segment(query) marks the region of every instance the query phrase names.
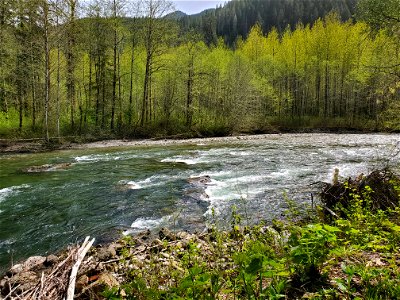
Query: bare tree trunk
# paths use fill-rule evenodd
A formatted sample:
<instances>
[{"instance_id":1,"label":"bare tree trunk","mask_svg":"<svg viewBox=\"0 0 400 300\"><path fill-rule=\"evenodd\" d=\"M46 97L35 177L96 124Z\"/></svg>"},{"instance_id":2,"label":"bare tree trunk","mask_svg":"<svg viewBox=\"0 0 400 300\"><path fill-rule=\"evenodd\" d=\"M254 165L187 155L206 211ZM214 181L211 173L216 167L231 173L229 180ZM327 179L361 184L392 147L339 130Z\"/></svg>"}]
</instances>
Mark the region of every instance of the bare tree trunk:
<instances>
[{"instance_id":1,"label":"bare tree trunk","mask_svg":"<svg viewBox=\"0 0 400 300\"><path fill-rule=\"evenodd\" d=\"M151 58L149 52L147 55L146 62L146 66L144 82L144 86L142 103L141 118L141 123L140 121L141 126L148 122L148 104L150 80L150 72Z\"/></svg>"},{"instance_id":2,"label":"bare tree trunk","mask_svg":"<svg viewBox=\"0 0 400 300\"><path fill-rule=\"evenodd\" d=\"M70 124L72 130L75 126L75 101L76 103L75 79L74 74L76 61L75 54L75 30L76 8L77 0L68 0L69 10L69 20L67 35L67 60L66 58L67 68L66 84L67 92L67 97L70 104Z\"/></svg>"},{"instance_id":3,"label":"bare tree trunk","mask_svg":"<svg viewBox=\"0 0 400 300\"><path fill-rule=\"evenodd\" d=\"M20 132L22 130L23 122L23 107L24 105L23 96L21 92L19 92L18 101L19 99L19 128Z\"/></svg>"},{"instance_id":4,"label":"bare tree trunk","mask_svg":"<svg viewBox=\"0 0 400 300\"><path fill-rule=\"evenodd\" d=\"M57 123L57 136L60 137L60 83L60 44L58 44L57 51L57 88L56 95ZM59 25L58 22L58 15L57 18L57 26Z\"/></svg>"},{"instance_id":5,"label":"bare tree trunk","mask_svg":"<svg viewBox=\"0 0 400 300\"><path fill-rule=\"evenodd\" d=\"M96 107L95 120L96 128L99 124L100 104L100 86L101 82L100 67L100 59L101 58L97 57L97 64L95 63L96 82Z\"/></svg>"},{"instance_id":6,"label":"bare tree trunk","mask_svg":"<svg viewBox=\"0 0 400 300\"><path fill-rule=\"evenodd\" d=\"M112 89L112 93L111 114L111 119L110 130L114 130L115 109L116 103L116 95L117 73L117 51L118 43L117 38L118 38L117 34L116 13L117 15L116 6L116 0L113 0L113 12L114 24L113 36L114 40L113 47L113 74Z\"/></svg>"},{"instance_id":7,"label":"bare tree trunk","mask_svg":"<svg viewBox=\"0 0 400 300\"><path fill-rule=\"evenodd\" d=\"M46 141L49 141L49 113L50 91L51 86L50 69L50 56L49 33L49 8L47 2L44 2L43 6L44 16L43 14L44 20L44 37L45 59L45 123Z\"/></svg>"},{"instance_id":8,"label":"bare tree trunk","mask_svg":"<svg viewBox=\"0 0 400 300\"><path fill-rule=\"evenodd\" d=\"M135 44L135 40L136 39L132 38L132 49L130 65L130 82L129 99L128 118L128 124L130 125L132 124L133 112L133 81L134 63L134 54Z\"/></svg>"},{"instance_id":9,"label":"bare tree trunk","mask_svg":"<svg viewBox=\"0 0 400 300\"><path fill-rule=\"evenodd\" d=\"M189 65L188 72L187 87L187 91L186 112L186 127L190 127L192 123L192 117L193 113L192 109L193 97L193 86L194 68L193 55L191 55Z\"/></svg>"}]
</instances>

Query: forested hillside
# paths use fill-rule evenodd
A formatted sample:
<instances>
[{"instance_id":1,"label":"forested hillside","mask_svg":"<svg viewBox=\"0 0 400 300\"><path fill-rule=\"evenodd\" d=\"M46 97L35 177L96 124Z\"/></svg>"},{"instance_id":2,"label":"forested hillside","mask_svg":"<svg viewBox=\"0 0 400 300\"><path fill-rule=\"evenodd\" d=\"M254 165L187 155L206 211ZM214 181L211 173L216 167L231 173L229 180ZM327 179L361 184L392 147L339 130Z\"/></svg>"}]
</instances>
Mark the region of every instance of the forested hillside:
<instances>
[{"instance_id":1,"label":"forested hillside","mask_svg":"<svg viewBox=\"0 0 400 300\"><path fill-rule=\"evenodd\" d=\"M307 24L315 15L306 15L306 6L295 10L289 3L301 6L302 1L279 1L280 5L287 3L289 7L280 6L269 13L277 18L276 29L269 30L274 23L269 17L251 29L248 35L231 47L221 37L210 43L209 39L195 31L182 29L177 21L161 17L173 11L170 3L163 0L147 0L139 7L131 5L122 0L98 1L85 6L79 0L53 0L21 1L8 0L0 2L0 137L49 137L82 134L93 135L135 137L178 134L219 135L234 132L258 132L287 129L317 128L400 129L399 115L400 62L398 0L391 0L374 11L383 12L381 26L373 26L376 14L369 15L371 5L380 5L376 0L364 0L360 6L360 16L370 23L347 21L333 13L308 25L294 25L297 21L296 12L302 15ZM270 1L234 1L226 6L226 12L235 10L238 23L242 18L240 6L249 2L248 10L254 11L259 3ZM239 35L251 25L250 20L246 26L236 26ZM351 1L332 1L332 3L343 3L342 7L350 7ZM329 10L330 1L326 1L325 11ZM257 8L260 15L265 11Z\"/></svg>"},{"instance_id":2,"label":"forested hillside","mask_svg":"<svg viewBox=\"0 0 400 300\"><path fill-rule=\"evenodd\" d=\"M238 37L246 37L252 27L258 23L264 32L268 32L274 28L281 32L289 27L294 30L298 23L307 24L312 24L319 18L323 18L329 13L336 12L342 21L346 21L352 18L355 12L357 0L255 0L233 0L216 9L211 9L197 15L181 17L180 22L185 29L192 28L203 32L208 42L215 42L218 36L222 36L229 45L233 45Z\"/></svg>"}]
</instances>

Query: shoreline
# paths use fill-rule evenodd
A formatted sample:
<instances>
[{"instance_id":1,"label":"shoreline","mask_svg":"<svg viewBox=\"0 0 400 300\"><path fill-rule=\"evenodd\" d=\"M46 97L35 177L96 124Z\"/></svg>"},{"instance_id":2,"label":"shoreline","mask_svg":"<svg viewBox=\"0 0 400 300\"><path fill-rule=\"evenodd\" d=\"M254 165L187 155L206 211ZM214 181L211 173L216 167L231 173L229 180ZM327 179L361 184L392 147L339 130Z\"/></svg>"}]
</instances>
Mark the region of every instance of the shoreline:
<instances>
[{"instance_id":1,"label":"shoreline","mask_svg":"<svg viewBox=\"0 0 400 300\"><path fill-rule=\"evenodd\" d=\"M154 138L136 139L103 139L95 141L87 141L83 138L83 142L71 141L53 142L47 143L42 139L22 139L18 140L4 139L0 139L0 154L42 153L63 150L75 150L96 149L107 148L130 147L170 146L171 145L185 145L230 142L240 140L246 141L263 139L267 137L287 135L326 134L388 134L399 134L396 132L369 132L353 130L354 131L308 131L303 131L276 132L256 134L236 134L227 136L215 137L191 137L187 138L167 137ZM63 138L54 138L59 140Z\"/></svg>"}]
</instances>

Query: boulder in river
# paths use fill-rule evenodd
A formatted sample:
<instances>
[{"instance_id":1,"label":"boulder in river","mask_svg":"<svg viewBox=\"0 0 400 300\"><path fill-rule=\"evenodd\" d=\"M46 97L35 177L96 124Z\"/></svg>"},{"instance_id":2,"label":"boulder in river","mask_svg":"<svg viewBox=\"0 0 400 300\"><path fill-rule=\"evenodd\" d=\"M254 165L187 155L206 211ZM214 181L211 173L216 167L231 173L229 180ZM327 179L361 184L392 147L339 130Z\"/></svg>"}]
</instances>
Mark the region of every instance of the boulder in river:
<instances>
[{"instance_id":1,"label":"boulder in river","mask_svg":"<svg viewBox=\"0 0 400 300\"><path fill-rule=\"evenodd\" d=\"M191 184L200 185L206 185L210 183L211 183L211 177L207 175L204 176L194 177L192 177L187 179L187 182Z\"/></svg>"}]
</instances>

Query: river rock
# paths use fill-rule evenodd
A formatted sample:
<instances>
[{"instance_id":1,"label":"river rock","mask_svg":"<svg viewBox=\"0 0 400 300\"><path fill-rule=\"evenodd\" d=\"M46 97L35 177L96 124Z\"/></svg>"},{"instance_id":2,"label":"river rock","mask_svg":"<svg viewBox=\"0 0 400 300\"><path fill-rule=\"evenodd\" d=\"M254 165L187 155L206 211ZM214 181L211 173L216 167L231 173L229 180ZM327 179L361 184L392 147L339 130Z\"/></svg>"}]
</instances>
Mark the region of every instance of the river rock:
<instances>
[{"instance_id":1,"label":"river rock","mask_svg":"<svg viewBox=\"0 0 400 300\"><path fill-rule=\"evenodd\" d=\"M211 177L207 175L203 176L189 178L188 177L187 182L191 184L203 185L207 185L207 184L211 183Z\"/></svg>"},{"instance_id":2,"label":"river rock","mask_svg":"<svg viewBox=\"0 0 400 300\"><path fill-rule=\"evenodd\" d=\"M28 173L36 173L52 171L65 169L69 168L72 164L73 163L61 163L59 164L47 164L39 166L33 166L26 169L24 171Z\"/></svg>"},{"instance_id":3,"label":"river rock","mask_svg":"<svg viewBox=\"0 0 400 300\"><path fill-rule=\"evenodd\" d=\"M161 228L160 233L159 231L159 236L162 241L164 239L168 241L172 241L176 240L176 238L175 234L172 233L169 229L165 228Z\"/></svg>"},{"instance_id":4,"label":"river rock","mask_svg":"<svg viewBox=\"0 0 400 300\"><path fill-rule=\"evenodd\" d=\"M32 288L36 285L39 279L35 272L31 271L26 271L15 275L8 280L8 285L9 283L11 287L16 287L18 284L18 288L14 291L17 293L22 293L22 292Z\"/></svg>"},{"instance_id":5,"label":"river rock","mask_svg":"<svg viewBox=\"0 0 400 300\"><path fill-rule=\"evenodd\" d=\"M148 230L143 231L137 234L137 238L143 241L148 240L151 234L151 232L148 228Z\"/></svg>"},{"instance_id":6,"label":"river rock","mask_svg":"<svg viewBox=\"0 0 400 300\"><path fill-rule=\"evenodd\" d=\"M109 288L115 287L119 287L119 283L118 281L112 274L108 273L104 273L99 276L98 282L105 285Z\"/></svg>"},{"instance_id":7,"label":"river rock","mask_svg":"<svg viewBox=\"0 0 400 300\"><path fill-rule=\"evenodd\" d=\"M57 262L58 264L59 258L55 255L52 254L48 256L47 255L46 260L44 264L47 268L48 267L55 265Z\"/></svg>"},{"instance_id":8,"label":"river rock","mask_svg":"<svg viewBox=\"0 0 400 300\"><path fill-rule=\"evenodd\" d=\"M83 275L81 276L80 276L76 282L76 289L77 291L81 291L84 287L88 285L89 281L89 277L87 275Z\"/></svg>"},{"instance_id":9,"label":"river rock","mask_svg":"<svg viewBox=\"0 0 400 300\"><path fill-rule=\"evenodd\" d=\"M45 267L44 264L46 261L46 257L40 256L32 256L27 259L24 264L24 270L28 271L32 270L36 270L41 269Z\"/></svg>"},{"instance_id":10,"label":"river rock","mask_svg":"<svg viewBox=\"0 0 400 300\"><path fill-rule=\"evenodd\" d=\"M0 300L1 298L1 291L6 287L8 280L5 278L4 278L0 280Z\"/></svg>"},{"instance_id":11,"label":"river rock","mask_svg":"<svg viewBox=\"0 0 400 300\"><path fill-rule=\"evenodd\" d=\"M159 239L154 239L151 244L151 246L162 246L164 245L162 241Z\"/></svg>"},{"instance_id":12,"label":"river rock","mask_svg":"<svg viewBox=\"0 0 400 300\"><path fill-rule=\"evenodd\" d=\"M100 261L104 261L116 256L116 252L115 248L111 245L110 245L106 247L103 247L97 250L97 256Z\"/></svg>"},{"instance_id":13,"label":"river rock","mask_svg":"<svg viewBox=\"0 0 400 300\"><path fill-rule=\"evenodd\" d=\"M117 253L119 253L123 248L124 250L124 245L122 243L116 242L114 242L110 244L110 247L114 248Z\"/></svg>"},{"instance_id":14,"label":"river rock","mask_svg":"<svg viewBox=\"0 0 400 300\"><path fill-rule=\"evenodd\" d=\"M190 234L184 231L180 231L182 232L179 232L176 234L177 238L182 240L187 238L189 235Z\"/></svg>"},{"instance_id":15,"label":"river rock","mask_svg":"<svg viewBox=\"0 0 400 300\"><path fill-rule=\"evenodd\" d=\"M24 265L22 264L17 264L13 266L12 266L7 274L11 276L22 272L24 269Z\"/></svg>"}]
</instances>

